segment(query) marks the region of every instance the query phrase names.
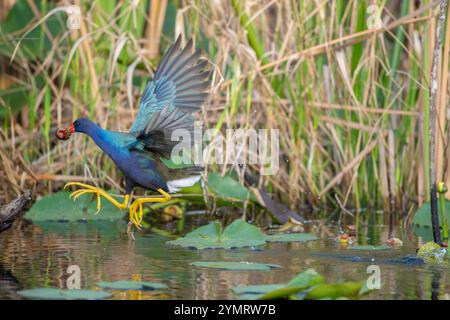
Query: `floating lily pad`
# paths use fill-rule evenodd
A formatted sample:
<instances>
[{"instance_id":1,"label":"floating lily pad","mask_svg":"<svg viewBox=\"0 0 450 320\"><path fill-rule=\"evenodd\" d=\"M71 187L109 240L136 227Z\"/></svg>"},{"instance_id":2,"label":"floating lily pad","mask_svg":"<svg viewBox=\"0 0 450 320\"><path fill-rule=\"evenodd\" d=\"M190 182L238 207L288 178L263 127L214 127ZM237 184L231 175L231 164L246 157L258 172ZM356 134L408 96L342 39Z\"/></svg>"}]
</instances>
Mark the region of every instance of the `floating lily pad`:
<instances>
[{"instance_id":1,"label":"floating lily pad","mask_svg":"<svg viewBox=\"0 0 450 320\"><path fill-rule=\"evenodd\" d=\"M422 245L417 252L417 256L422 259L427 263L441 263L444 259L444 258L447 254L447 249L442 247L438 244L434 242L430 241Z\"/></svg>"},{"instance_id":2,"label":"floating lily pad","mask_svg":"<svg viewBox=\"0 0 450 320\"><path fill-rule=\"evenodd\" d=\"M266 285L253 285L241 286L232 288L232 291L237 294L241 295L246 294L262 294L282 288L286 286L286 284L270 284Z\"/></svg>"},{"instance_id":3,"label":"floating lily pad","mask_svg":"<svg viewBox=\"0 0 450 320\"><path fill-rule=\"evenodd\" d=\"M255 293L257 294L251 293L245 293L240 295L239 296L239 300L257 300L263 295L260 293Z\"/></svg>"},{"instance_id":4,"label":"floating lily pad","mask_svg":"<svg viewBox=\"0 0 450 320\"><path fill-rule=\"evenodd\" d=\"M118 209L105 199L101 198L101 209L99 213L95 215L97 203L97 200L92 201L92 195L87 194L81 196L75 201L69 198L69 192L62 191L44 197L35 203L30 210L26 213L25 217L33 221L47 221L70 222L90 220L109 220L122 219L125 213L125 212Z\"/></svg>"},{"instance_id":5,"label":"floating lily pad","mask_svg":"<svg viewBox=\"0 0 450 320\"><path fill-rule=\"evenodd\" d=\"M280 268L280 266L275 264L266 264L260 263L242 262L220 261L210 261L212 262L204 261L198 261L191 263L191 265L199 267L219 269L230 270L257 270L261 271L270 270L276 268Z\"/></svg>"},{"instance_id":6,"label":"floating lily pad","mask_svg":"<svg viewBox=\"0 0 450 320\"><path fill-rule=\"evenodd\" d=\"M259 298L264 300L269 299L277 299L287 297L296 294L305 290L315 285L320 284L324 282L324 278L313 269L308 269L300 273L292 279L283 287L266 293Z\"/></svg>"},{"instance_id":7,"label":"floating lily pad","mask_svg":"<svg viewBox=\"0 0 450 320\"><path fill-rule=\"evenodd\" d=\"M430 203L428 202L422 205L416 212L413 219L413 224L418 226L427 227L431 228L431 212ZM445 200L445 214L446 212L447 221L450 221L450 202L449 200Z\"/></svg>"},{"instance_id":8,"label":"floating lily pad","mask_svg":"<svg viewBox=\"0 0 450 320\"><path fill-rule=\"evenodd\" d=\"M101 300L109 298L112 296L110 293L103 291L81 290L69 290L53 288L34 288L36 289L22 290L17 292L18 295L28 299L49 300Z\"/></svg>"},{"instance_id":9,"label":"floating lily pad","mask_svg":"<svg viewBox=\"0 0 450 320\"><path fill-rule=\"evenodd\" d=\"M232 289L238 295L240 299L248 299L252 300L259 299L284 299L293 297L297 299L330 299L357 298L371 291L365 286L364 282L350 282L335 284L330 284L324 283L324 278L313 269L307 269L296 276L287 283L283 284L255 285L236 287Z\"/></svg>"},{"instance_id":10,"label":"floating lily pad","mask_svg":"<svg viewBox=\"0 0 450 320\"><path fill-rule=\"evenodd\" d=\"M189 233L182 238L174 240L168 242L169 244L178 245L185 247L200 249L213 248L234 248L263 245L266 242L264 234L257 227L247 223L241 219L237 219L222 231L222 226L219 221L215 221L205 226L203 226Z\"/></svg>"},{"instance_id":11,"label":"floating lily pad","mask_svg":"<svg viewBox=\"0 0 450 320\"><path fill-rule=\"evenodd\" d=\"M361 246L356 245L358 246L353 246L349 247L349 249L356 250L365 250L369 251L374 250L385 250L392 249L392 247L385 245L378 246L366 245L359 245Z\"/></svg>"},{"instance_id":12,"label":"floating lily pad","mask_svg":"<svg viewBox=\"0 0 450 320\"><path fill-rule=\"evenodd\" d=\"M309 286L321 283L324 281L323 277L313 269L311 268L310 268L298 274L293 278L289 281L287 285L292 286Z\"/></svg>"},{"instance_id":13,"label":"floating lily pad","mask_svg":"<svg viewBox=\"0 0 450 320\"><path fill-rule=\"evenodd\" d=\"M96 283L96 285L102 288L108 289L119 290L153 290L164 289L168 287L162 283L154 282L131 281L121 280L121 281L107 282L103 281L99 282Z\"/></svg>"},{"instance_id":14,"label":"floating lily pad","mask_svg":"<svg viewBox=\"0 0 450 320\"><path fill-rule=\"evenodd\" d=\"M231 290L240 295L239 298L244 299L277 299L291 296L312 286L322 283L324 280L322 276L312 269L308 269L297 275L287 283L281 284L254 285L235 287Z\"/></svg>"},{"instance_id":15,"label":"floating lily pad","mask_svg":"<svg viewBox=\"0 0 450 320\"><path fill-rule=\"evenodd\" d=\"M351 282L332 284L323 283L315 286L310 289L303 298L306 300L333 299L348 298L356 298L362 295L367 293L369 290L365 287L365 282L361 281L362 282Z\"/></svg>"},{"instance_id":16,"label":"floating lily pad","mask_svg":"<svg viewBox=\"0 0 450 320\"><path fill-rule=\"evenodd\" d=\"M208 173L208 187L213 194L227 200L234 201L244 201L249 200L256 201L255 196L245 187L240 183L229 176L223 176L217 173Z\"/></svg>"},{"instance_id":17,"label":"floating lily pad","mask_svg":"<svg viewBox=\"0 0 450 320\"><path fill-rule=\"evenodd\" d=\"M222 226L220 222L216 221L204 226L200 227L181 238L168 242L169 244L178 245L185 247L200 249L213 248L225 248L227 249L261 245L267 242L282 242L305 241L318 239L314 235L301 233L297 234L286 234L266 235L257 227L248 223L241 219L237 219L222 231Z\"/></svg>"},{"instance_id":18,"label":"floating lily pad","mask_svg":"<svg viewBox=\"0 0 450 320\"><path fill-rule=\"evenodd\" d=\"M314 235L309 233L290 233L288 234L280 234L266 235L266 241L271 242L303 242L307 241L316 240L319 238Z\"/></svg>"}]
</instances>

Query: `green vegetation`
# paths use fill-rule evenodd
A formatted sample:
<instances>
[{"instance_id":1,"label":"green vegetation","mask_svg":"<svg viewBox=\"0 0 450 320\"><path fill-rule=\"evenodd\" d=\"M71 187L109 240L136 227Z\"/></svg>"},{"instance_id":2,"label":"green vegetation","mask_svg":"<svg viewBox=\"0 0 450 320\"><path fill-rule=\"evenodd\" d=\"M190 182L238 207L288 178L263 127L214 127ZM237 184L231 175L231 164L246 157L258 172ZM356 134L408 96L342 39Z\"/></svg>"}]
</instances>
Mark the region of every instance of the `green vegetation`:
<instances>
[{"instance_id":1,"label":"green vegetation","mask_svg":"<svg viewBox=\"0 0 450 320\"><path fill-rule=\"evenodd\" d=\"M105 289L120 290L155 290L164 289L168 287L161 283L156 282L136 281L131 281L121 280L119 281L109 282L101 281L96 283L97 286Z\"/></svg>"},{"instance_id":2,"label":"green vegetation","mask_svg":"<svg viewBox=\"0 0 450 320\"><path fill-rule=\"evenodd\" d=\"M191 263L191 265L197 267L217 269L230 270L241 270L266 271L271 270L275 268L280 268L280 265L271 264L267 264L247 262L220 261L198 261Z\"/></svg>"},{"instance_id":3,"label":"green vegetation","mask_svg":"<svg viewBox=\"0 0 450 320\"><path fill-rule=\"evenodd\" d=\"M257 227L248 223L241 219L237 219L224 229L219 221L215 221L207 225L198 228L181 238L167 242L170 244L189 248L202 249L221 248L226 249L257 246L262 245L268 242L301 242L319 239L315 236L307 233L301 233L283 234L269 235L265 234Z\"/></svg>"},{"instance_id":4,"label":"green vegetation","mask_svg":"<svg viewBox=\"0 0 450 320\"><path fill-rule=\"evenodd\" d=\"M76 202L69 198L69 192L62 191L46 196L36 202L30 210L26 213L25 217L35 222L44 221L73 222L91 220L111 220L122 219L125 212L118 209L107 201L102 201L102 210L97 214L95 215L97 203L96 201L91 201L91 197L88 195L84 195L80 196L80 200Z\"/></svg>"},{"instance_id":5,"label":"green vegetation","mask_svg":"<svg viewBox=\"0 0 450 320\"><path fill-rule=\"evenodd\" d=\"M256 285L242 286L233 288L233 291L243 299L260 299L264 300L273 299L311 300L328 299L335 299L358 298L371 291L365 287L363 282L348 282L337 284L324 283L324 278L313 269L307 269L296 276L286 284Z\"/></svg>"},{"instance_id":6,"label":"green vegetation","mask_svg":"<svg viewBox=\"0 0 450 320\"><path fill-rule=\"evenodd\" d=\"M119 1L81 1L81 30L68 30L65 10L55 10L53 1L33 2L18 0L12 7L4 8L5 16L0 23L0 63L2 67L0 95L2 178L0 197L8 200L23 187L33 187L40 195L57 190L71 178L94 180L107 189L122 191L121 177L110 160L85 138L74 139L62 145L51 137L52 128L69 123L76 116L87 115L110 129L127 130L136 112L140 94L160 56L175 37L175 30L193 39L212 63L214 84L203 118L205 128L278 128L280 132L281 167L278 175L258 177L258 182L279 199L294 208L301 204L316 206L330 203L337 206L335 194L347 208L381 207L390 201L399 212L407 212L415 202L422 203L427 197L428 134L427 125L429 75L433 28L428 15L433 12L433 3L404 1L400 7L391 2L378 3L385 29L368 30L367 1L332 1L319 5L314 2L253 2L250 7L237 1L223 2L195 0L191 6L184 1L155 2L155 7L143 0L136 6L119 6ZM437 157L438 180L446 181L447 162ZM214 164L208 171L223 173L237 169ZM445 123L438 135L445 145L448 135ZM448 69L443 65L440 80L446 82ZM449 40L445 32L443 44L447 49ZM438 98L446 102L446 89ZM249 172L258 173L256 168L248 167Z\"/></svg>"},{"instance_id":7,"label":"green vegetation","mask_svg":"<svg viewBox=\"0 0 450 320\"><path fill-rule=\"evenodd\" d=\"M101 300L109 298L112 296L110 293L102 291L82 290L64 290L56 288L37 288L33 289L25 290L18 291L18 295L28 299L47 300Z\"/></svg>"}]
</instances>

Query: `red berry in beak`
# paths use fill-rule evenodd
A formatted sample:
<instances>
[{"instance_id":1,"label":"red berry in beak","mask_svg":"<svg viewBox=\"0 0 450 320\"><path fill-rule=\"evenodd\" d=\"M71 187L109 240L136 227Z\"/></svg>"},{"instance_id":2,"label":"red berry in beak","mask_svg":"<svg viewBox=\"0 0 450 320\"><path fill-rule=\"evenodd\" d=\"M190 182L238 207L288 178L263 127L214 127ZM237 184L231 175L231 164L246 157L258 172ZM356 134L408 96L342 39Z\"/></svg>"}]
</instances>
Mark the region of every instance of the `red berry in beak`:
<instances>
[{"instance_id":1,"label":"red berry in beak","mask_svg":"<svg viewBox=\"0 0 450 320\"><path fill-rule=\"evenodd\" d=\"M62 140L67 140L69 139L71 134L69 129L64 128L60 128L56 130L55 135L57 139Z\"/></svg>"}]
</instances>

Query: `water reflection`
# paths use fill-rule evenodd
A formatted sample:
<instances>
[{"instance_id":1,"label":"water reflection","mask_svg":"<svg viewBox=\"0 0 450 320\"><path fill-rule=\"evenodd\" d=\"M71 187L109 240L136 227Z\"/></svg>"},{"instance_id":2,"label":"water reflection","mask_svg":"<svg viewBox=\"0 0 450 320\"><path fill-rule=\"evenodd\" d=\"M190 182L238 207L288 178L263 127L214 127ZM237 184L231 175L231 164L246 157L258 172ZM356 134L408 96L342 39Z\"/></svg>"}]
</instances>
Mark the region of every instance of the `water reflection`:
<instances>
[{"instance_id":1,"label":"water reflection","mask_svg":"<svg viewBox=\"0 0 450 320\"><path fill-rule=\"evenodd\" d=\"M334 241L329 239L333 232L328 231L323 235L323 240L306 243L268 244L263 249L215 250L197 251L168 246L164 237L152 234L139 234L136 243L130 242L125 233L125 222L115 222L94 222L74 224L54 223L42 223L37 225L21 222L14 228L0 235L0 299L17 299L15 292L20 289L48 286L65 288L68 276L67 269L69 265L78 265L81 270L81 285L83 289L95 289L97 281L133 280L162 282L170 288L165 291L114 291L114 299L232 299L237 297L231 291L231 287L248 284L266 284L287 282L297 273L307 268L314 268L325 277L328 282L358 281L368 278L367 265L378 264L381 269L381 289L369 294L368 299L446 299L449 283L448 268L404 264L399 259L415 252L418 243L425 240L400 230L395 233L405 240L405 246L397 250L362 252L340 248ZM192 267L190 263L201 260L206 261L232 260L279 264L284 268L261 272L242 272L211 270ZM377 226L358 230L360 244L378 244L388 229Z\"/></svg>"}]
</instances>

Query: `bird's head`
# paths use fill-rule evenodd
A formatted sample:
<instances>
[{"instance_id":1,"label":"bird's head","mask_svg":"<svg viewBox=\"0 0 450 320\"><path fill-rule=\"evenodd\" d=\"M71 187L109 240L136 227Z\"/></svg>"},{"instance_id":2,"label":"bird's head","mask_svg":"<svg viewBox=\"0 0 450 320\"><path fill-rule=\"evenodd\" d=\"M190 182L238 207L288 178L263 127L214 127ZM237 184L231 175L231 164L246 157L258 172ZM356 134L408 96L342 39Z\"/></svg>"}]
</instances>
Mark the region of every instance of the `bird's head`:
<instances>
[{"instance_id":1,"label":"bird's head","mask_svg":"<svg viewBox=\"0 0 450 320\"><path fill-rule=\"evenodd\" d=\"M56 136L59 140L68 140L71 136L72 134L76 132L85 133L89 133L90 129L91 129L96 126L93 122L86 118L81 118L76 120L67 128L61 128L57 129L56 134L55 132Z\"/></svg>"}]
</instances>

